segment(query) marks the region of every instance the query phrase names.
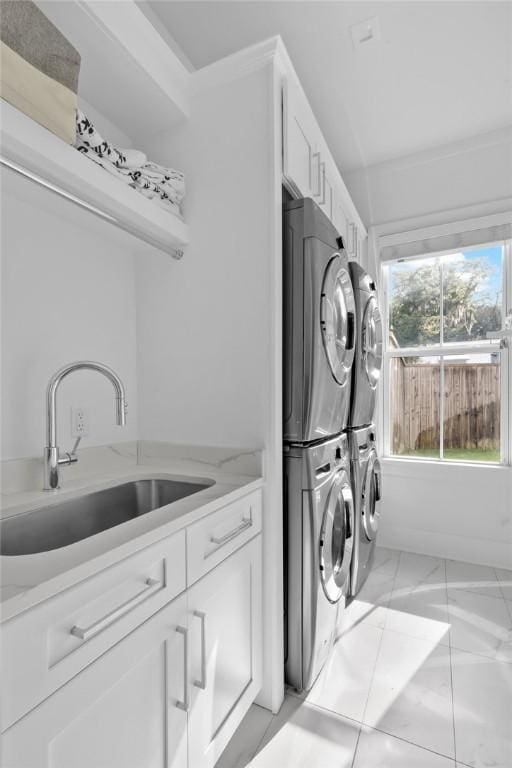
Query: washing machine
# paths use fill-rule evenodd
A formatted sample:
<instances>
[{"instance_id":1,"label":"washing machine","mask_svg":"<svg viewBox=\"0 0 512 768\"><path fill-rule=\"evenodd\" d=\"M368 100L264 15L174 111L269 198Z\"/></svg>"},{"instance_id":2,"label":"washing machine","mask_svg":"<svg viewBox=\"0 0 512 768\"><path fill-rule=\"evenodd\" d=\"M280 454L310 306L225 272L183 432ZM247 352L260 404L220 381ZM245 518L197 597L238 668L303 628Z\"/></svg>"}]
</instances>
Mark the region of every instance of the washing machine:
<instances>
[{"instance_id":1,"label":"washing machine","mask_svg":"<svg viewBox=\"0 0 512 768\"><path fill-rule=\"evenodd\" d=\"M348 260L337 232L322 210L310 198L287 202L283 207L283 344L284 348L283 383L284 442L307 443L326 439L341 432L347 426L350 404L351 371L355 350L355 303L348 266Z\"/></svg>"},{"instance_id":2,"label":"washing machine","mask_svg":"<svg viewBox=\"0 0 512 768\"><path fill-rule=\"evenodd\" d=\"M356 312L356 354L352 372L351 399L349 423L351 427L365 426L372 422L375 410L377 387L379 381L382 364L382 348L383 334L381 314L378 307L376 285L371 276L360 266L355 262L349 262L349 268L354 293Z\"/></svg>"},{"instance_id":3,"label":"washing machine","mask_svg":"<svg viewBox=\"0 0 512 768\"><path fill-rule=\"evenodd\" d=\"M374 557L381 509L382 489L382 479L381 468L377 453L375 428L372 424L368 426L351 430L348 435L351 458L351 475L353 487L354 507L355 513L354 542L351 569L351 595L355 596L360 590L370 573Z\"/></svg>"},{"instance_id":4,"label":"washing machine","mask_svg":"<svg viewBox=\"0 0 512 768\"><path fill-rule=\"evenodd\" d=\"M354 537L354 507L350 476L350 460L347 434L335 438L314 446L285 446L284 452L285 542L285 678L287 683L300 691L311 687L327 658L335 640L337 612L340 602L346 599L350 591L350 568Z\"/></svg>"}]
</instances>

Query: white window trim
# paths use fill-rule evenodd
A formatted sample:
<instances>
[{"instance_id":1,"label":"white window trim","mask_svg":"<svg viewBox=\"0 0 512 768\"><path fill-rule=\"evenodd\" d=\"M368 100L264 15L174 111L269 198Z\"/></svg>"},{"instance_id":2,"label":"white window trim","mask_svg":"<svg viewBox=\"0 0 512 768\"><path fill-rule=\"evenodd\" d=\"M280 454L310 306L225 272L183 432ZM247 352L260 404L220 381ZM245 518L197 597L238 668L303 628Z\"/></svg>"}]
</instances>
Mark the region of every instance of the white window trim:
<instances>
[{"instance_id":1,"label":"white window trim","mask_svg":"<svg viewBox=\"0 0 512 768\"><path fill-rule=\"evenodd\" d=\"M483 216L467 220L454 221L442 224L426 226L412 230L400 231L394 233L376 232L379 240L380 261L396 260L393 255L388 259L382 259L382 253L384 249L388 250L392 247L408 246L413 249L416 244L433 240L440 240L458 235L463 236L468 233L474 233L478 238L478 233L486 232L487 243L496 242L510 237L512 222L512 213L508 212ZM476 246L468 243L462 246L457 244L453 249L442 246L435 250L440 253L455 252ZM496 235L492 231L497 230L502 230L506 233ZM478 241L478 245L485 245L485 239Z\"/></svg>"},{"instance_id":2,"label":"white window trim","mask_svg":"<svg viewBox=\"0 0 512 768\"><path fill-rule=\"evenodd\" d=\"M511 342L506 341L500 345L486 341L464 343L464 346L443 344L410 348L388 349L389 334L388 319L388 299L387 272L385 267L396 260L381 261L379 257L380 267L379 295L384 321L384 339L383 370L379 414L380 447L383 458L387 460L421 463L430 463L447 465L496 466L510 466L512 457L512 391L512 365ZM391 453L390 438L390 388L389 365L391 357L422 356L445 356L449 354L469 354L496 351L500 350L500 375L501 397L500 430L500 462L457 461L443 458L443 426L441 422L440 447L440 458L398 456ZM441 225L413 231L380 236L376 233L375 243L379 252L382 247L399 241L408 242L436 237L441 233L446 233L447 225ZM504 245L503 266L503 321L506 314L512 310L512 241L508 240ZM463 222L454 222L448 226L452 232L475 230L475 220ZM430 254L425 254L425 258L436 255L443 256L461 249L442 251L432 250ZM483 226L492 218L494 224L497 217L479 218L478 223ZM441 364L441 373L440 392L444 390L443 372L445 367ZM470 250L485 247L486 243L470 246L463 250ZM500 214L498 219L510 221L510 214ZM441 400L441 416L443 404Z\"/></svg>"}]
</instances>

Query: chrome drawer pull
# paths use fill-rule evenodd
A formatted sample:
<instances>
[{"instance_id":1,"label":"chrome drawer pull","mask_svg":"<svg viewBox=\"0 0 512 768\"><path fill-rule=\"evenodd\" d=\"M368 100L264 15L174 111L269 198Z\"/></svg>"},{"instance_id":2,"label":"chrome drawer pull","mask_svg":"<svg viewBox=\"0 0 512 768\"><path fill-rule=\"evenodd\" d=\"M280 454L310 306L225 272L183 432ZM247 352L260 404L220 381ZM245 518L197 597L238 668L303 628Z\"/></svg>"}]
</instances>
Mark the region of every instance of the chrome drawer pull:
<instances>
[{"instance_id":1,"label":"chrome drawer pull","mask_svg":"<svg viewBox=\"0 0 512 768\"><path fill-rule=\"evenodd\" d=\"M188 713L189 705L189 693L187 677L188 663L188 628L181 626L176 626L176 632L183 635L184 644L183 657L184 672L183 679L183 683L184 697L183 701L177 700L176 707Z\"/></svg>"},{"instance_id":2,"label":"chrome drawer pull","mask_svg":"<svg viewBox=\"0 0 512 768\"><path fill-rule=\"evenodd\" d=\"M195 680L193 685L205 691L207 682L206 651L206 612L195 610L193 615L201 620L201 680Z\"/></svg>"},{"instance_id":3,"label":"chrome drawer pull","mask_svg":"<svg viewBox=\"0 0 512 768\"><path fill-rule=\"evenodd\" d=\"M161 582L153 578L147 578L145 582L145 587L133 597L126 601L111 612L86 628L82 628L76 625L71 628L70 633L76 637L85 641L93 637L123 615L141 602L151 593L157 591L155 587L161 587Z\"/></svg>"},{"instance_id":4,"label":"chrome drawer pull","mask_svg":"<svg viewBox=\"0 0 512 768\"><path fill-rule=\"evenodd\" d=\"M219 547L222 546L233 539L252 526L253 522L252 517L252 508L249 518L243 518L241 524L237 527L223 536L221 537L211 536L210 541L215 544Z\"/></svg>"}]
</instances>

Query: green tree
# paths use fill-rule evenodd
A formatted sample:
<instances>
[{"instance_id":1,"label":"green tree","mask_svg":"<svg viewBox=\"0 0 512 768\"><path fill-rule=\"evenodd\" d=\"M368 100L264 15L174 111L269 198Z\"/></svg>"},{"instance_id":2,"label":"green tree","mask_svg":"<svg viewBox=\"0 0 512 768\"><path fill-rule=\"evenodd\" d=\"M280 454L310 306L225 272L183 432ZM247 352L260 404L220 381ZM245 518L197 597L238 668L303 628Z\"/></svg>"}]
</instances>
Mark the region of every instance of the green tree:
<instances>
[{"instance_id":1,"label":"green tree","mask_svg":"<svg viewBox=\"0 0 512 768\"><path fill-rule=\"evenodd\" d=\"M500 324L500 312L496 299L492 304L492 297L481 293L481 287L486 281L490 274L492 269L485 259L467 259L454 263L443 264L444 335L445 341L463 341L479 338L486 338L486 332L498 328Z\"/></svg>"},{"instance_id":2,"label":"green tree","mask_svg":"<svg viewBox=\"0 0 512 768\"><path fill-rule=\"evenodd\" d=\"M390 314L390 330L394 336L398 346L405 347L430 344L439 342L440 326L440 266L438 260L433 261L429 260L416 268L411 269L409 265L397 265L393 267L391 275Z\"/></svg>"},{"instance_id":3,"label":"green tree","mask_svg":"<svg viewBox=\"0 0 512 768\"><path fill-rule=\"evenodd\" d=\"M428 259L417 267L398 264L392 268L390 289L390 330L398 345L404 347L440 343L441 291L441 274L443 277L443 332L445 341L453 342L486 338L487 331L499 328L501 319L498 298L482 293L482 287L494 268L484 259L461 259L454 262L448 257L441 266L441 259Z\"/></svg>"}]
</instances>

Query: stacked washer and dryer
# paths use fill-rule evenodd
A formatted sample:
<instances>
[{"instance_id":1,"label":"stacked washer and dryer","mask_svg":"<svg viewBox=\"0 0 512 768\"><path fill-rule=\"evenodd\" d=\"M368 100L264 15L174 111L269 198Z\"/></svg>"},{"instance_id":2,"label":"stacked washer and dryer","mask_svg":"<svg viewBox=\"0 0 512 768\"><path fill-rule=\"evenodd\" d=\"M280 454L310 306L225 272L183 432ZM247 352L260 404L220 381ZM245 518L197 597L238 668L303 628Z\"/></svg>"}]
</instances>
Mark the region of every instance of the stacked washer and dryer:
<instances>
[{"instance_id":1,"label":"stacked washer and dryer","mask_svg":"<svg viewBox=\"0 0 512 768\"><path fill-rule=\"evenodd\" d=\"M367 432L373 412L381 355L381 327L378 312L373 303L367 317L364 287L368 285L376 306L375 289L368 275L366 282L349 262L340 236L320 208L310 198L286 202L283 213L283 320L284 358L283 363L285 635L285 682L299 690L311 688L335 642L338 613L363 582L371 566L378 517L377 500L380 494L380 477L376 458L374 432ZM372 412L366 423L355 423L365 417L371 406ZM361 536L367 525L372 537ZM358 518L370 514L363 522Z\"/></svg>"},{"instance_id":2,"label":"stacked washer and dryer","mask_svg":"<svg viewBox=\"0 0 512 768\"><path fill-rule=\"evenodd\" d=\"M356 311L356 351L352 374L351 402L348 435L351 458L351 467L356 523L354 533L354 545L351 569L351 595L355 596L364 584L373 564L380 511L382 492L381 468L377 453L376 430L373 421L376 403L377 388L382 364L382 323L377 301L376 285L370 275L355 262L349 262L349 268L354 292Z\"/></svg>"}]
</instances>

